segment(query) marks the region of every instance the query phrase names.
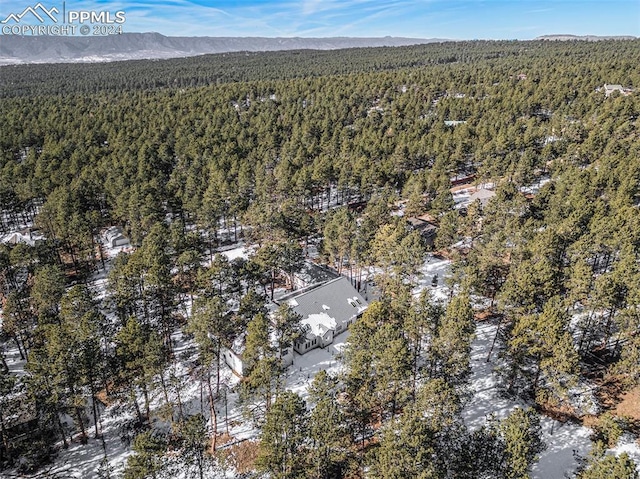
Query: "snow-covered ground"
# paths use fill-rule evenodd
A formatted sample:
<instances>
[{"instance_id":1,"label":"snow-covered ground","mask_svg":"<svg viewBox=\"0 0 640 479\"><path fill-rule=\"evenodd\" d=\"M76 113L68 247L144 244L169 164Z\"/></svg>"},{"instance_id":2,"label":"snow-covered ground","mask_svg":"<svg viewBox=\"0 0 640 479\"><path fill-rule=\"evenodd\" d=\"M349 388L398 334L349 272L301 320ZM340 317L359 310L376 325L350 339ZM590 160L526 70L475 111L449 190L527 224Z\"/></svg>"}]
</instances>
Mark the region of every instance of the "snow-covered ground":
<instances>
[{"instance_id":1,"label":"snow-covered ground","mask_svg":"<svg viewBox=\"0 0 640 479\"><path fill-rule=\"evenodd\" d=\"M234 245L229 248L219 249L218 252L225 256L230 261L239 258L247 259L249 255L249 250L242 244L240 245Z\"/></svg>"},{"instance_id":2,"label":"snow-covered ground","mask_svg":"<svg viewBox=\"0 0 640 479\"><path fill-rule=\"evenodd\" d=\"M491 362L487 362L487 356L494 338L497 326L488 322L482 322L477 325L475 338L472 345L471 362L472 372L470 388L474 395L463 410L463 417L468 427L475 428L482 426L490 415L494 415L496 419L504 419L517 407L527 408L527 404L501 396L498 386L498 377L494 370L494 359L498 352L493 350ZM541 453L539 461L533 468L533 477L541 479L563 478L565 473L575 470L577 466L575 453L585 457L590 449L590 429L582 426L567 422L563 423L543 416L541 420L543 441L547 444L546 450Z\"/></svg>"},{"instance_id":3,"label":"snow-covered ground","mask_svg":"<svg viewBox=\"0 0 640 479\"><path fill-rule=\"evenodd\" d=\"M65 470L64 477L90 479L97 478L102 461L105 456L115 477L119 477L131 452L128 444L121 439L123 427L134 418L133 413L118 405L102 408L100 424L103 438L93 439L93 427L87 444L72 443L68 449L61 450L56 461L56 470ZM464 422L471 428L481 427L491 414L500 419L505 417L516 407L527 407L524 403L503 397L498 390L498 379L494 369L497 353L494 349L491 363L486 360L497 327L489 322L480 322L477 327L471 358L472 374L470 388L473 393L463 412ZM543 439L548 446L533 469L533 477L543 479L562 478L577 467L576 455L586 456L590 448L590 429L573 423L565 423L542 417ZM324 349L315 349L301 356L296 353L293 364L286 373L285 387L307 398L307 390L317 372L323 370L335 374L341 370L340 352L344 349L349 332L336 336L333 344ZM219 401L217 405L219 432L228 431L235 440L258 438L258 432L249 421L244 420L237 404L239 379L224 365L222 381L225 385L227 404ZM181 400L188 415L208 408L202 401L200 382L190 374L195 352L193 343L187 340L179 331L172 336L176 347L176 354L179 360L173 372L180 380ZM450 261L429 255L421 270L419 285L413 293L417 294L425 288L431 290L434 300L447 301L450 291L445 281L450 269ZM626 452L640 465L640 449L630 436L624 436L612 453ZM92 279L91 286L101 301L105 296L107 271L101 270ZM8 350L7 358L11 371L23 373L24 365L16 351ZM230 260L245 256L249 253L243 245L236 245L221 252ZM164 400L159 390L152 395L152 409L158 408ZM109 260L126 247L107 249L106 256ZM438 277L434 287L433 277Z\"/></svg>"},{"instance_id":4,"label":"snow-covered ground","mask_svg":"<svg viewBox=\"0 0 640 479\"><path fill-rule=\"evenodd\" d=\"M545 176L541 178L537 182L529 186L521 188L521 192L527 194L538 194L540 190L544 185L550 181L550 177L549 176Z\"/></svg>"},{"instance_id":5,"label":"snow-covered ground","mask_svg":"<svg viewBox=\"0 0 640 479\"><path fill-rule=\"evenodd\" d=\"M64 469L69 478L97 479L101 462L106 456L113 471L117 474L123 471L127 458L131 453L130 448L120 440L122 427L134 418L132 411L125 411L121 406L111 406L102 413L101 423L104 441L90 437L87 444L74 443L66 450L62 449L56 461L58 470ZM307 398L307 390L317 372L323 370L336 375L342 366L340 359L340 353L345 347L349 332L347 331L335 337L334 343L324 349L315 349L303 355L295 354L294 363L286 372L285 387L300 394L303 398ZM259 431L243 418L241 411L237 404L238 394L237 389L238 379L224 364L221 381L229 387L227 398L227 408L228 426L225 420L224 405L219 402L217 406L220 432L227 430L235 440L254 439L258 437ZM200 412L201 406L199 382L189 375L188 364L193 358L193 344L184 340L180 332L173 334L173 339L176 344L176 355L183 358L176 371L183 381L181 399L188 413ZM449 270L450 261L430 256L421 270L422 275L418 291L427 288L431 290L435 299L445 301L449 294L444 279ZM107 272L103 270L94 275L91 285L100 300L105 298ZM220 252L230 260L240 257L246 257L247 251L243 245L237 245ZM157 391L152 396L152 409L159 406L162 400L161 393ZM125 248L107 249L106 258L112 258ZM437 286L432 286L432 279L435 274L438 278Z\"/></svg>"},{"instance_id":6,"label":"snow-covered ground","mask_svg":"<svg viewBox=\"0 0 640 479\"><path fill-rule=\"evenodd\" d=\"M470 389L474 393L462 412L466 425L473 429L482 426L487 418L492 414L497 419L503 419L517 407L528 407L526 403L508 398L501 394L498 385L498 376L494 369L498 352L495 348L488 363L487 357L498 326L486 320L477 324L475 338L472 345L471 360L472 374L470 382ZM591 449L590 436L592 432L590 428L571 422L561 422L542 415L541 420L542 438L548 447L539 455L539 461L532 467L532 478L537 479L561 479L575 470L578 465L578 458L587 456ZM610 449L608 453L618 455L624 451L635 461L640 474L640 445L637 439L625 433L614 448ZM589 404L582 407L588 408Z\"/></svg>"},{"instance_id":7,"label":"snow-covered ground","mask_svg":"<svg viewBox=\"0 0 640 479\"><path fill-rule=\"evenodd\" d=\"M496 185L495 183L481 183L476 186L470 185L462 185L458 187L454 187L452 190L452 195L456 209L468 207L470 203L470 197L480 189L486 189L495 191ZM542 176L534 184L520 188L521 193L526 194L536 195L544 185L550 181L550 176Z\"/></svg>"},{"instance_id":8,"label":"snow-covered ground","mask_svg":"<svg viewBox=\"0 0 640 479\"><path fill-rule=\"evenodd\" d=\"M617 444L610 452L616 455L626 453L631 459L635 461L639 475L640 475L640 447L639 440L628 434L624 434L620 439Z\"/></svg>"},{"instance_id":9,"label":"snow-covered ground","mask_svg":"<svg viewBox=\"0 0 640 479\"><path fill-rule=\"evenodd\" d=\"M86 445L74 441L67 450L62 449L57 458L54 471L65 471L65 476L69 478L85 478L89 479L99 477L98 472L102 460L106 457L113 473L119 474L123 472L126 459L131 453L130 449L120 438L119 429L132 418L128 415L122 414L117 407L108 409L103 414L102 420L103 434L101 439L94 439L92 432Z\"/></svg>"},{"instance_id":10,"label":"snow-covered ground","mask_svg":"<svg viewBox=\"0 0 640 479\"><path fill-rule=\"evenodd\" d=\"M424 265L420 270L421 276L418 281L419 283L417 288L413 294L418 294L425 289L430 290L433 299L437 301L446 301L450 295L450 290L445 282L445 278L449 276L451 263L450 260L438 258L432 255L429 255ZM435 287L432 283L434 276L437 282Z\"/></svg>"}]
</instances>

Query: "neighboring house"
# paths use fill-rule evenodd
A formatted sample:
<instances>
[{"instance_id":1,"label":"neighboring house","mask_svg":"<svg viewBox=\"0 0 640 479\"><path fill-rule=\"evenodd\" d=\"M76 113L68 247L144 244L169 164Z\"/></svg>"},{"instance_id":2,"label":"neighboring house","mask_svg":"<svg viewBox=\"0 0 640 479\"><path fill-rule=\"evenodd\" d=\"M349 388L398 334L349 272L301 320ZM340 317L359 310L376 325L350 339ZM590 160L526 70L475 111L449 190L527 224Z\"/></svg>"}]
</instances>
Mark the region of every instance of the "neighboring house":
<instances>
[{"instance_id":1,"label":"neighboring house","mask_svg":"<svg viewBox=\"0 0 640 479\"><path fill-rule=\"evenodd\" d=\"M300 354L304 354L308 351L317 347L323 348L332 343L335 337L343 332L366 310L368 303L352 285L346 277L340 277L312 289L291 297L280 299L290 305L294 311L302 316L301 323L305 334L294 343L294 350Z\"/></svg>"},{"instance_id":2,"label":"neighboring house","mask_svg":"<svg viewBox=\"0 0 640 479\"><path fill-rule=\"evenodd\" d=\"M406 219L411 229L418 231L421 236L425 242L429 246L433 246L437 232L437 227L434 223L422 216L418 217L410 217Z\"/></svg>"},{"instance_id":3,"label":"neighboring house","mask_svg":"<svg viewBox=\"0 0 640 479\"><path fill-rule=\"evenodd\" d=\"M495 192L491 190L481 188L479 189L469 197L469 205L478 200L483 208L484 208L490 199L496 196Z\"/></svg>"},{"instance_id":4,"label":"neighboring house","mask_svg":"<svg viewBox=\"0 0 640 479\"><path fill-rule=\"evenodd\" d=\"M114 248L120 246L124 246L129 245L129 240L124 234L120 228L116 226L114 226L107 229L103 234L105 243L108 247Z\"/></svg>"},{"instance_id":5,"label":"neighboring house","mask_svg":"<svg viewBox=\"0 0 640 479\"><path fill-rule=\"evenodd\" d=\"M35 246L43 241L44 241L44 237L36 231L29 228L25 228L21 230L7 235L0 240L0 242L11 245L16 245L21 243L26 244L30 246Z\"/></svg>"},{"instance_id":6,"label":"neighboring house","mask_svg":"<svg viewBox=\"0 0 640 479\"><path fill-rule=\"evenodd\" d=\"M604 84L604 88L605 96L608 97L612 94L617 91L618 92L622 95L628 95L632 93L633 89L628 88L624 88L622 85L616 84Z\"/></svg>"}]
</instances>

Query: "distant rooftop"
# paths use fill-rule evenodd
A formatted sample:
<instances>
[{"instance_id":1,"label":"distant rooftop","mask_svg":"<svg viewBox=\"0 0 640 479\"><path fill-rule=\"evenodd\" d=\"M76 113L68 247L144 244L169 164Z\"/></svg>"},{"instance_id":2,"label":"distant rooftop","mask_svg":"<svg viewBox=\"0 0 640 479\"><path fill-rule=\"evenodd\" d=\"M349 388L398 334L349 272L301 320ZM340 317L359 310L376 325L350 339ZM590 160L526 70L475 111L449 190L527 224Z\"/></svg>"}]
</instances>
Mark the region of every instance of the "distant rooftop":
<instances>
[{"instance_id":1,"label":"distant rooftop","mask_svg":"<svg viewBox=\"0 0 640 479\"><path fill-rule=\"evenodd\" d=\"M469 205L475 201L480 201L482 206L486 206L486 205L490 199L496 196L496 194L494 191L482 188L480 188L474 193L469 197Z\"/></svg>"}]
</instances>

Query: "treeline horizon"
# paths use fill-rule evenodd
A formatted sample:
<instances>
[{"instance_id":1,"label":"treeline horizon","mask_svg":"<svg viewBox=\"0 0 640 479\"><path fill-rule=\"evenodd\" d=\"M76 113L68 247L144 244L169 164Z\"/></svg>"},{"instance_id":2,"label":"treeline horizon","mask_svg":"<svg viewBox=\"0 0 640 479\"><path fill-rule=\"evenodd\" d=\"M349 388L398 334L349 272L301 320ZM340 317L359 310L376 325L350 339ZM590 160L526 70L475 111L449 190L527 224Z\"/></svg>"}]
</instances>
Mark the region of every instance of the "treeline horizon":
<instances>
[{"instance_id":1,"label":"treeline horizon","mask_svg":"<svg viewBox=\"0 0 640 479\"><path fill-rule=\"evenodd\" d=\"M597 42L534 40L467 40L398 47L376 47L329 50L296 50L265 52L235 52L199 55L195 57L87 63L53 63L0 66L0 97L49 94L67 95L76 92L90 93L108 91L188 88L226 83L286 79L410 69L455 63L468 63L485 60L511 58L533 58L541 51L559 56L571 55L575 58L587 58L592 52L613 49L612 59L624 57L627 51L637 49L640 39L627 40L602 40Z\"/></svg>"}]
</instances>

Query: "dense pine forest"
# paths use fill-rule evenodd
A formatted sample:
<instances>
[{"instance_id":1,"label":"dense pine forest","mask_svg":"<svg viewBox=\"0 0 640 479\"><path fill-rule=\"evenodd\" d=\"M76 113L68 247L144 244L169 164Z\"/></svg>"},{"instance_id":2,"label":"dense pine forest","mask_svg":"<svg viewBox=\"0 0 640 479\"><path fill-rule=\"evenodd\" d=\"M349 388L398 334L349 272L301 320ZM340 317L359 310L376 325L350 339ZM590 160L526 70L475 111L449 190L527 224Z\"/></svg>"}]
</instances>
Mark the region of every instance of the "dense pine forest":
<instances>
[{"instance_id":1,"label":"dense pine forest","mask_svg":"<svg viewBox=\"0 0 640 479\"><path fill-rule=\"evenodd\" d=\"M463 42L392 48L209 55L184 59L80 65L0 66L0 470L12 477L76 477L73 462L62 463L65 452L102 444L92 478L227 477L316 478L527 478L547 445L542 439L541 422L545 417L590 427L592 446L566 478L638 478L637 465L628 455L611 452L621 436L640 436L640 409L622 415L617 407L624 395L640 393L640 40L585 42ZM295 289L295 275L311 261L347 278L359 292L365 282L376 287L365 313L350 326L344 349L334 358L340 367L311 376L303 391L293 388L282 357L306 333L292 308L277 298ZM485 361L493 364L500 394L521 405L504 417L488 417L481 427L470 427L462 413L476 391L470 386L472 345L478 324L490 324L495 332ZM425 284L422 266L436 258L451 261L446 277L427 277L427 283L446 286L446 298L436 297ZM244 343L242 379L230 374L222 355L240 337ZM460 207L454 196L459 185L492 190L492 199ZM126 452L119 464L110 454L107 421L122 417L117 434ZM111 256L103 234L111 227L120 227L130 246ZM427 240L406 218L426 217L438 232ZM241 245L247 256L231 258L219 253ZM232 432L242 425L250 432L240 439ZM624 87L610 95L604 84Z\"/></svg>"}]
</instances>

